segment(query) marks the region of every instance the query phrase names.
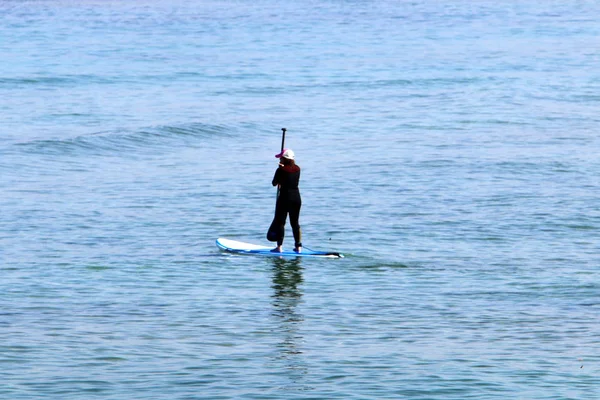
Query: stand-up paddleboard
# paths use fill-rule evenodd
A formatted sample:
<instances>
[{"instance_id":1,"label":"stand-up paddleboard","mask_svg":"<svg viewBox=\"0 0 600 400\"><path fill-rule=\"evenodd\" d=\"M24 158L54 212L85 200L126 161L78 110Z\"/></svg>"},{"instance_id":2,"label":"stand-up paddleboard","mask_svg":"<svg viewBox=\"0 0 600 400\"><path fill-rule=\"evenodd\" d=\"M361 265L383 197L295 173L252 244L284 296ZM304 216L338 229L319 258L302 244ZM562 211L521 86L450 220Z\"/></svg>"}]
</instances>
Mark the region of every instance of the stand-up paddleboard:
<instances>
[{"instance_id":1,"label":"stand-up paddleboard","mask_svg":"<svg viewBox=\"0 0 600 400\"><path fill-rule=\"evenodd\" d=\"M272 252L273 247L252 244L228 239L222 238L217 238L216 243L217 247L227 252L239 254L284 257L309 257L332 258L344 258L342 254L335 252L314 251L303 246L301 253L297 253L293 251L276 252Z\"/></svg>"}]
</instances>

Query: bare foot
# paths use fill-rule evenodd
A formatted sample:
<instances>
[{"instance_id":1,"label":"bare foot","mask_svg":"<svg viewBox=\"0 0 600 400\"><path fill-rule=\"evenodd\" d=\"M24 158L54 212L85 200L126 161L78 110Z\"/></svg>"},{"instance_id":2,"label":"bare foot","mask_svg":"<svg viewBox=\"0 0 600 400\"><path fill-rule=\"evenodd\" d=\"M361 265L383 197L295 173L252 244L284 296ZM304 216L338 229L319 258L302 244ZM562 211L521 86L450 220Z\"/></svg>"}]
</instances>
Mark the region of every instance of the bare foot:
<instances>
[{"instance_id":1,"label":"bare foot","mask_svg":"<svg viewBox=\"0 0 600 400\"><path fill-rule=\"evenodd\" d=\"M302 251L302 247L299 246L299 247L294 248L294 251L297 253L301 253Z\"/></svg>"},{"instance_id":2,"label":"bare foot","mask_svg":"<svg viewBox=\"0 0 600 400\"><path fill-rule=\"evenodd\" d=\"M283 251L281 246L277 246L277 247L271 250L271 252L280 253Z\"/></svg>"}]
</instances>

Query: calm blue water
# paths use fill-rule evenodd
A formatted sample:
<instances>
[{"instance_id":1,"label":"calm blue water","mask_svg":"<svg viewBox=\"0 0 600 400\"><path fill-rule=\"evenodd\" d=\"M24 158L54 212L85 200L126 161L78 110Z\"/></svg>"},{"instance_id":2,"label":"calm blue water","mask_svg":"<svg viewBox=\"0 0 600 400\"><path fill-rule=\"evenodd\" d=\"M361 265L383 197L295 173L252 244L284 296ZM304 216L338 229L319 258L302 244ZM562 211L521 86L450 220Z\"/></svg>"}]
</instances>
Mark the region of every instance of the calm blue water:
<instances>
[{"instance_id":1,"label":"calm blue water","mask_svg":"<svg viewBox=\"0 0 600 400\"><path fill-rule=\"evenodd\" d=\"M0 11L0 399L508 399L591 399L600 397L600 158L600 72L600 4L593 1L282 1L13 1L3 0ZM213 242L220 236L262 244L274 210L275 191L271 185L283 127L302 167L304 245L347 254L344 260L279 260L220 254Z\"/></svg>"}]
</instances>

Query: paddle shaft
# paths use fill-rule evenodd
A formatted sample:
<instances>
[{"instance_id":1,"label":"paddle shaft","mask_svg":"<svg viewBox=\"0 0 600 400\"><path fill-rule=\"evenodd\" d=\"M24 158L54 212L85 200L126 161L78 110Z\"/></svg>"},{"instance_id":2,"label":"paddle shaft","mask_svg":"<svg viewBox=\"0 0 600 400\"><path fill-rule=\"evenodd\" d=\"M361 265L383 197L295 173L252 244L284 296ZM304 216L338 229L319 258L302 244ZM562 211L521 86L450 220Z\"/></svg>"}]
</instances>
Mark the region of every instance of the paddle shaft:
<instances>
[{"instance_id":1,"label":"paddle shaft","mask_svg":"<svg viewBox=\"0 0 600 400\"><path fill-rule=\"evenodd\" d=\"M283 151L284 147L285 140L286 128L281 128L282 132L282 136L281 151Z\"/></svg>"},{"instance_id":2,"label":"paddle shaft","mask_svg":"<svg viewBox=\"0 0 600 400\"><path fill-rule=\"evenodd\" d=\"M282 132L281 153L282 151L283 153L285 141L286 128L281 128ZM280 189L278 185L277 190L277 198L278 198L280 193Z\"/></svg>"}]
</instances>

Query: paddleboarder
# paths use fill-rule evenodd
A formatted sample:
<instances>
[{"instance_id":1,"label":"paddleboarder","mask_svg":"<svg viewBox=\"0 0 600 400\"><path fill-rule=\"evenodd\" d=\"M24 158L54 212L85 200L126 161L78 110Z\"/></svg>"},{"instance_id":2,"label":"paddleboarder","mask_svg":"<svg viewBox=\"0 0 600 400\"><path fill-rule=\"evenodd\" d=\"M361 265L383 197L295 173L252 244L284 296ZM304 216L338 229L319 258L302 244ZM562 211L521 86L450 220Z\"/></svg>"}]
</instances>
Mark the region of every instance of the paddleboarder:
<instances>
[{"instance_id":1,"label":"paddleboarder","mask_svg":"<svg viewBox=\"0 0 600 400\"><path fill-rule=\"evenodd\" d=\"M301 233L301 229L299 223L299 217L301 206L301 198L298 186L299 182L301 169L295 162L295 155L292 149L283 149L280 153L275 156L279 161L279 166L272 181L272 185L279 187L279 195L277 200L274 220L272 226L273 236L270 240L277 242L277 247L271 251L276 252L282 252L282 245L284 240L285 226L287 215L289 216L295 242L294 251L298 253L302 252Z\"/></svg>"}]
</instances>

